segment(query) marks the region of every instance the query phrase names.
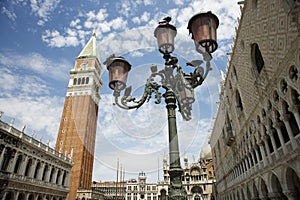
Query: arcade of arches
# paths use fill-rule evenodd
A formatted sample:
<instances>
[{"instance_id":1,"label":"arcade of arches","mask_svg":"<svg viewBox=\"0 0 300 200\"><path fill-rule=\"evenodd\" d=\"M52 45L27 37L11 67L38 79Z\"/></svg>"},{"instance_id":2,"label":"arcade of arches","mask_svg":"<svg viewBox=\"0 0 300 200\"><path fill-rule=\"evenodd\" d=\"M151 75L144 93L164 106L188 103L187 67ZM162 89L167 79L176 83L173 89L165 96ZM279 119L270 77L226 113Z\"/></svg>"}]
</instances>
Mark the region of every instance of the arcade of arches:
<instances>
[{"instance_id":1,"label":"arcade of arches","mask_svg":"<svg viewBox=\"0 0 300 200\"><path fill-rule=\"evenodd\" d=\"M14 128L12 124L6 124L0 120L0 200L62 200L66 198L68 192L69 176L72 165L71 159L53 150L53 149L30 136L26 135L25 133Z\"/></svg>"}]
</instances>

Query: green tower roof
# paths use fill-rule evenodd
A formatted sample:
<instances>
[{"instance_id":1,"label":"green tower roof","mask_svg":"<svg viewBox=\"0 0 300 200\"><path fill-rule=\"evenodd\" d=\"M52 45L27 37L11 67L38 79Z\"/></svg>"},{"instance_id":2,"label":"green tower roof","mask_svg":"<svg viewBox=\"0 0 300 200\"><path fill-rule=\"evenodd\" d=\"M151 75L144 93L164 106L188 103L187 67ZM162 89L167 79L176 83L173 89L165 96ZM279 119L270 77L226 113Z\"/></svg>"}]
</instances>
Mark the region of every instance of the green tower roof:
<instances>
[{"instance_id":1,"label":"green tower roof","mask_svg":"<svg viewBox=\"0 0 300 200\"><path fill-rule=\"evenodd\" d=\"M98 51L96 40L96 32L94 29L92 37L90 39L85 46L78 56L78 58L83 57L96 56L98 59L100 63L100 61Z\"/></svg>"}]
</instances>

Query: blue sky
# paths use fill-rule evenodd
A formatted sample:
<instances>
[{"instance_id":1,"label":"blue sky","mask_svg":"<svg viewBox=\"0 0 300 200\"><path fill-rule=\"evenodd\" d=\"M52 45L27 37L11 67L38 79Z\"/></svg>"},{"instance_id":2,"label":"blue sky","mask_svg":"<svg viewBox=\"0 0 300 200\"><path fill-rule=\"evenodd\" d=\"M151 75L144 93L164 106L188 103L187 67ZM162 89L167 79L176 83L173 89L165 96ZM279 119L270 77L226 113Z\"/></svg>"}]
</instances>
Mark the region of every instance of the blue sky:
<instances>
[{"instance_id":1,"label":"blue sky","mask_svg":"<svg viewBox=\"0 0 300 200\"><path fill-rule=\"evenodd\" d=\"M225 71L228 60L226 53L230 51L240 10L236 0L168 0L164 1L152 0L108 0L104 1L98 0L1 0L0 4L0 24L1 28L0 47L0 110L4 112L3 120L9 122L11 118L15 118L15 127L20 129L26 123L26 133L31 135L32 131L36 132L35 137L45 142L50 139L50 145L54 146L58 129L69 77L69 71L73 68L76 57L91 36L93 29L96 29L100 61L103 68L101 76L104 83L101 89L101 99L99 105L99 111L93 180L115 180L117 158L126 172L125 178L136 178L139 171L146 172L150 181L155 182L161 174L162 160L165 154L168 154L167 117L164 103L156 105L150 102L139 109L134 111L123 111L112 105L112 92L108 87L108 73L103 63L108 56L114 53L125 57L133 66L129 76L128 84L133 86L135 94L140 94L146 79L150 72L150 64L156 64L161 68L163 63L162 55L157 51L156 40L152 33L160 20L168 15L172 17L171 23L177 27L174 55L180 59L180 63L185 69L185 62L202 58L196 51L187 29L188 20L196 13L210 10L219 17L218 39L219 49L213 53L212 71L202 86L196 89L196 101L193 106L193 119L188 122L183 121L179 114L177 120L181 157L185 154L189 157L190 162L197 161L202 147L207 145L208 137L217 105L219 84L221 79L220 70Z\"/></svg>"}]
</instances>

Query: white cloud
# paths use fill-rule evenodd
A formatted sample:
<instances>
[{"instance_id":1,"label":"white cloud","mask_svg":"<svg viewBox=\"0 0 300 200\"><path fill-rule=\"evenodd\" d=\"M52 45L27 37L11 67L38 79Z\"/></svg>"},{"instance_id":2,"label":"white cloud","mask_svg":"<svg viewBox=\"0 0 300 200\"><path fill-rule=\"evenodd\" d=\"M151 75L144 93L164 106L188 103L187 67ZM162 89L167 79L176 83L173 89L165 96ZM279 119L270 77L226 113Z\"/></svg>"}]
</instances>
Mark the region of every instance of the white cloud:
<instances>
[{"instance_id":1,"label":"white cloud","mask_svg":"<svg viewBox=\"0 0 300 200\"><path fill-rule=\"evenodd\" d=\"M49 19L52 13L56 8L57 6L60 2L60 0L44 0L40 1L36 0L30 0L30 5L33 13L41 19L38 21L38 25L44 25Z\"/></svg>"},{"instance_id":2,"label":"white cloud","mask_svg":"<svg viewBox=\"0 0 300 200\"><path fill-rule=\"evenodd\" d=\"M77 37L76 36L76 31L68 28L66 32L66 36L62 36L57 30L52 31L48 30L45 31L42 36L42 40L48 44L48 46L55 47L62 47L77 46L81 43Z\"/></svg>"},{"instance_id":3,"label":"white cloud","mask_svg":"<svg viewBox=\"0 0 300 200\"><path fill-rule=\"evenodd\" d=\"M155 4L155 1L153 0L144 0L144 5L146 6Z\"/></svg>"},{"instance_id":4,"label":"white cloud","mask_svg":"<svg viewBox=\"0 0 300 200\"><path fill-rule=\"evenodd\" d=\"M179 6L183 5L184 4L184 0L174 0L174 3Z\"/></svg>"},{"instance_id":5,"label":"white cloud","mask_svg":"<svg viewBox=\"0 0 300 200\"><path fill-rule=\"evenodd\" d=\"M8 10L6 7L2 7L1 9L1 13L4 13L11 21L15 21L17 18L16 14L12 11Z\"/></svg>"},{"instance_id":6,"label":"white cloud","mask_svg":"<svg viewBox=\"0 0 300 200\"><path fill-rule=\"evenodd\" d=\"M80 19L77 18L77 19L71 21L70 24L71 27L77 27L80 22Z\"/></svg>"},{"instance_id":7,"label":"white cloud","mask_svg":"<svg viewBox=\"0 0 300 200\"><path fill-rule=\"evenodd\" d=\"M0 66L2 66L6 68L22 70L29 70L42 76L51 78L55 80L59 80L66 79L68 76L68 70L73 66L68 62L66 61L61 59L53 61L48 59L44 57L40 54L38 53L20 54L12 52L8 52L10 53L0 53ZM18 62L14 61L18 60Z\"/></svg>"},{"instance_id":8,"label":"white cloud","mask_svg":"<svg viewBox=\"0 0 300 200\"><path fill-rule=\"evenodd\" d=\"M63 98L52 96L34 97L34 98L27 96L18 96L18 98L14 97L4 98L0 98L0 110L4 112L5 116L8 116L16 119L15 123L15 127L19 129L24 125L26 125L26 129L25 134L31 135L32 130L36 131L37 137L43 136L43 141L44 143L47 139L51 140L50 146L54 146L57 135L59 123L59 118L60 120L63 105L62 102Z\"/></svg>"}]
</instances>

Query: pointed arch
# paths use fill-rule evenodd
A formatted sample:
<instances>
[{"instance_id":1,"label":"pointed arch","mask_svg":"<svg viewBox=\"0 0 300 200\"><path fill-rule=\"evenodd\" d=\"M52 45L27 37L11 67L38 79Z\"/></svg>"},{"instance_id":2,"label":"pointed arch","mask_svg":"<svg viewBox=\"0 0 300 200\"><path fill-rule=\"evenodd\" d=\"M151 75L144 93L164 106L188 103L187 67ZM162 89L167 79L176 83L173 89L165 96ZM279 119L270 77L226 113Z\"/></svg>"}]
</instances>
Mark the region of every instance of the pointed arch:
<instances>
[{"instance_id":1,"label":"pointed arch","mask_svg":"<svg viewBox=\"0 0 300 200\"><path fill-rule=\"evenodd\" d=\"M295 197L300 197L300 187L299 182L300 184L300 179L296 172L295 171L295 170L290 167L289 166L286 170L285 175L285 184L288 190L295 193Z\"/></svg>"}]
</instances>

